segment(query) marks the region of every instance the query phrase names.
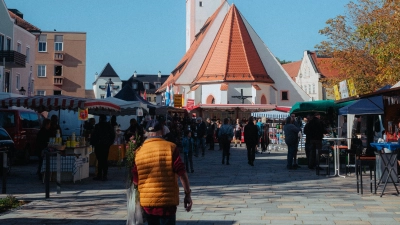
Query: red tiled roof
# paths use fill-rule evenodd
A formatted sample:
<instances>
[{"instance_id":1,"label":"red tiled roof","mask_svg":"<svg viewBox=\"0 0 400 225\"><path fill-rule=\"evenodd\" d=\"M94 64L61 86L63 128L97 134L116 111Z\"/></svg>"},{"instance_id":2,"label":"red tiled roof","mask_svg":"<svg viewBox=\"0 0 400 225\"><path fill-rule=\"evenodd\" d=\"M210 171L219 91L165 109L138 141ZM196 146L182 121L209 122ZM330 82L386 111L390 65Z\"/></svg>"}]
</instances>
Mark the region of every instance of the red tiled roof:
<instances>
[{"instance_id":1,"label":"red tiled roof","mask_svg":"<svg viewBox=\"0 0 400 225\"><path fill-rule=\"evenodd\" d=\"M225 18L217 34L206 58L195 80L195 83L203 83L219 81L253 81L265 83L275 83L268 74L264 66L246 27L240 13L233 3Z\"/></svg>"},{"instance_id":2,"label":"red tiled roof","mask_svg":"<svg viewBox=\"0 0 400 225\"><path fill-rule=\"evenodd\" d=\"M166 81L157 91L157 92L162 91L166 89L168 83L172 83L173 84L180 76L192 58L194 54L197 50L199 46L215 19L224 4L222 3L220 6L212 16L208 19L200 30L200 32L196 34L195 39L186 53L177 65L176 67Z\"/></svg>"},{"instance_id":3,"label":"red tiled roof","mask_svg":"<svg viewBox=\"0 0 400 225\"><path fill-rule=\"evenodd\" d=\"M295 80L295 76L296 78L300 69L300 66L302 61L295 61L297 62L286 63L288 64L283 64L282 66L284 69L293 80Z\"/></svg>"},{"instance_id":4,"label":"red tiled roof","mask_svg":"<svg viewBox=\"0 0 400 225\"><path fill-rule=\"evenodd\" d=\"M317 58L317 59L316 63L320 74L327 78L329 78L336 77L340 75L340 73L338 69L333 68L332 64L333 60L333 58Z\"/></svg>"},{"instance_id":5,"label":"red tiled roof","mask_svg":"<svg viewBox=\"0 0 400 225\"><path fill-rule=\"evenodd\" d=\"M8 10L9 14L11 18L15 19L15 24L19 26L28 31L36 31L41 30L35 26L31 24L14 13L12 11Z\"/></svg>"},{"instance_id":6,"label":"red tiled roof","mask_svg":"<svg viewBox=\"0 0 400 225\"><path fill-rule=\"evenodd\" d=\"M229 86L227 83L222 83L220 87L220 90L223 91L227 91Z\"/></svg>"},{"instance_id":7,"label":"red tiled roof","mask_svg":"<svg viewBox=\"0 0 400 225\"><path fill-rule=\"evenodd\" d=\"M195 85L190 88L191 91L195 91L200 85Z\"/></svg>"}]
</instances>

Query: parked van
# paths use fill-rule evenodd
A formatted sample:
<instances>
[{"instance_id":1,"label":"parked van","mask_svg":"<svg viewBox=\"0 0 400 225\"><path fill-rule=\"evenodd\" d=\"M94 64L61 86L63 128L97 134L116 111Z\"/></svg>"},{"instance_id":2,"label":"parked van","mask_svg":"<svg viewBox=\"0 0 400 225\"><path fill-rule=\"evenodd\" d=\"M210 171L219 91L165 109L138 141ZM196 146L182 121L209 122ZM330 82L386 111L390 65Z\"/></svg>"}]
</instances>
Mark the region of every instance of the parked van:
<instances>
[{"instance_id":1,"label":"parked van","mask_svg":"<svg viewBox=\"0 0 400 225\"><path fill-rule=\"evenodd\" d=\"M4 128L9 134L12 138L14 142L15 148L15 153L17 158L22 159L25 163L29 163L30 156L34 156L35 154L36 138L37 134L40 129L44 117L40 114L32 110L24 109L0 109L0 126Z\"/></svg>"}]
</instances>

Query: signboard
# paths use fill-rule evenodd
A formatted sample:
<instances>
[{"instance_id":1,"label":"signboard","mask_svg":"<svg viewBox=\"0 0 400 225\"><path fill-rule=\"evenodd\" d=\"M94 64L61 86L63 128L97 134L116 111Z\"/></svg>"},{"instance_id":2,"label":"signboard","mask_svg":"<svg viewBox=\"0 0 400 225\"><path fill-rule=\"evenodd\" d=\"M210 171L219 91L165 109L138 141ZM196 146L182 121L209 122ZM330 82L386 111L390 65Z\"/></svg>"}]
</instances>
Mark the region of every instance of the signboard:
<instances>
[{"instance_id":1,"label":"signboard","mask_svg":"<svg viewBox=\"0 0 400 225\"><path fill-rule=\"evenodd\" d=\"M347 81L345 80L343 82L342 80L339 84L340 88L339 90L341 95L341 98L348 98L349 96L347 84Z\"/></svg>"},{"instance_id":2,"label":"signboard","mask_svg":"<svg viewBox=\"0 0 400 225\"><path fill-rule=\"evenodd\" d=\"M142 108L138 108L136 114L138 116L143 116L143 112Z\"/></svg>"},{"instance_id":3,"label":"signboard","mask_svg":"<svg viewBox=\"0 0 400 225\"><path fill-rule=\"evenodd\" d=\"M350 97L351 96L356 96L357 94L354 84L353 79L351 78L347 80L349 92Z\"/></svg>"},{"instance_id":4,"label":"signboard","mask_svg":"<svg viewBox=\"0 0 400 225\"><path fill-rule=\"evenodd\" d=\"M182 107L182 94L174 94L174 107Z\"/></svg>"},{"instance_id":5,"label":"signboard","mask_svg":"<svg viewBox=\"0 0 400 225\"><path fill-rule=\"evenodd\" d=\"M334 92L335 100L340 100L340 94L339 90L338 85L334 85Z\"/></svg>"},{"instance_id":6,"label":"signboard","mask_svg":"<svg viewBox=\"0 0 400 225\"><path fill-rule=\"evenodd\" d=\"M88 118L88 109L79 109L78 112L78 119L81 120L87 120Z\"/></svg>"},{"instance_id":7,"label":"signboard","mask_svg":"<svg viewBox=\"0 0 400 225\"><path fill-rule=\"evenodd\" d=\"M194 99L187 99L187 103L186 106L187 110L192 110L194 106Z\"/></svg>"}]
</instances>

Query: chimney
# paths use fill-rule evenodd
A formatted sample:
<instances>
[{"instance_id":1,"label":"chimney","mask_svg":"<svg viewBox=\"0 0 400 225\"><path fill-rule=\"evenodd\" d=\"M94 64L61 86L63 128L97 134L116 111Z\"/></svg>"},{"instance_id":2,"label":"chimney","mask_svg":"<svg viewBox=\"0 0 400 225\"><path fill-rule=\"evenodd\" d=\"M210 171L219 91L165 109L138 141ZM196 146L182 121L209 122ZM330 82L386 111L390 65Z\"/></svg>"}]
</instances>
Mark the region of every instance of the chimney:
<instances>
[{"instance_id":1,"label":"chimney","mask_svg":"<svg viewBox=\"0 0 400 225\"><path fill-rule=\"evenodd\" d=\"M95 74L95 80L97 80L99 76L97 72Z\"/></svg>"},{"instance_id":2,"label":"chimney","mask_svg":"<svg viewBox=\"0 0 400 225\"><path fill-rule=\"evenodd\" d=\"M158 74L158 78L161 78L161 71L159 71Z\"/></svg>"},{"instance_id":3,"label":"chimney","mask_svg":"<svg viewBox=\"0 0 400 225\"><path fill-rule=\"evenodd\" d=\"M137 75L137 72L135 70L134 72L134 76L136 79Z\"/></svg>"}]
</instances>

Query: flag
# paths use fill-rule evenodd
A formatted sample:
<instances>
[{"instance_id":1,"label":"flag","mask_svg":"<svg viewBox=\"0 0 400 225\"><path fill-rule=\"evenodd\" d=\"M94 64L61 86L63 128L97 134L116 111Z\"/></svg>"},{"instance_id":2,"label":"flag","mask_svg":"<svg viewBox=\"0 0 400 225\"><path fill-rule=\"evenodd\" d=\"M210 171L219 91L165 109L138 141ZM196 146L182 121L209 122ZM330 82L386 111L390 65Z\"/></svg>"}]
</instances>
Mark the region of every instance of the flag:
<instances>
[{"instance_id":1,"label":"flag","mask_svg":"<svg viewBox=\"0 0 400 225\"><path fill-rule=\"evenodd\" d=\"M146 91L145 89L143 96L144 100L147 100L147 96Z\"/></svg>"},{"instance_id":2,"label":"flag","mask_svg":"<svg viewBox=\"0 0 400 225\"><path fill-rule=\"evenodd\" d=\"M111 97L111 85L109 84L108 83L107 90L106 98Z\"/></svg>"},{"instance_id":3,"label":"flag","mask_svg":"<svg viewBox=\"0 0 400 225\"><path fill-rule=\"evenodd\" d=\"M167 88L165 94L165 106L169 106L170 104L170 94L169 85L167 85Z\"/></svg>"},{"instance_id":4,"label":"flag","mask_svg":"<svg viewBox=\"0 0 400 225\"><path fill-rule=\"evenodd\" d=\"M170 106L174 106L174 97L173 86L171 83L170 95L171 101Z\"/></svg>"}]
</instances>

